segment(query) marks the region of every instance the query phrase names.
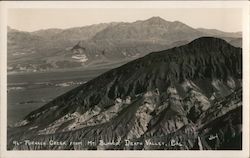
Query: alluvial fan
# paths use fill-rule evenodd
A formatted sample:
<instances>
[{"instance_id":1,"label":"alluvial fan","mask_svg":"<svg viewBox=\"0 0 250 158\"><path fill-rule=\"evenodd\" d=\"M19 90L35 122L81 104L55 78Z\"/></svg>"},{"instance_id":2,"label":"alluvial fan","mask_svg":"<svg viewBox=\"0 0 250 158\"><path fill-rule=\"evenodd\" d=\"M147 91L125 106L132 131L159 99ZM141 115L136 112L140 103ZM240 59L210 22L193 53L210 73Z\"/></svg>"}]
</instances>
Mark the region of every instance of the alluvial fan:
<instances>
[{"instance_id":1,"label":"alluvial fan","mask_svg":"<svg viewBox=\"0 0 250 158\"><path fill-rule=\"evenodd\" d=\"M8 130L8 149L26 150L71 149L79 150L88 149L111 149L140 150L161 149L172 150L176 149L183 150L198 149L202 150L213 149L241 149L242 133L242 50L231 45L222 39L210 37L203 37L195 40L186 45L158 52L154 52L105 73L57 98L40 108L32 112L14 127Z\"/></svg>"}]
</instances>

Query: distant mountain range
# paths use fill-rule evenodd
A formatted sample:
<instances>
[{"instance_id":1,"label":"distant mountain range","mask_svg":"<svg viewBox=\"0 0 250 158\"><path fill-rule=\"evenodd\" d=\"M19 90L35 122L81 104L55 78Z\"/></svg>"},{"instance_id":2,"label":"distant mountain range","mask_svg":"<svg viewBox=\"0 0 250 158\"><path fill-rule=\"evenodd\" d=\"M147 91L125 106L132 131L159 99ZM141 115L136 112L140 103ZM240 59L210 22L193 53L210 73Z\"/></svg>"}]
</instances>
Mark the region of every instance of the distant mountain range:
<instances>
[{"instance_id":1,"label":"distant mountain range","mask_svg":"<svg viewBox=\"0 0 250 158\"><path fill-rule=\"evenodd\" d=\"M242 123L242 49L234 47L222 39L210 37L203 37L194 40L188 44L166 50L151 53L143 57L134 60L120 67L113 69L62 95L40 108L32 112L14 127L8 130L8 149L14 149L25 150L29 149L42 150L73 149L77 150L90 149L165 149L169 150L178 149L186 150L191 149L209 150L214 149L241 149ZM79 145L68 144L64 145L29 144L13 145L12 140L20 141L29 140L36 142L62 141L69 142L76 142L80 140L83 144ZM121 28L117 25L111 27ZM133 142L139 143L135 146ZM145 23L150 23L151 19ZM95 38L100 37L96 34ZM188 27L184 25L179 27Z\"/></svg>"},{"instance_id":2,"label":"distant mountain range","mask_svg":"<svg viewBox=\"0 0 250 158\"><path fill-rule=\"evenodd\" d=\"M106 23L67 29L49 29L32 32L26 32L15 30L9 27L8 28L8 72L27 72L50 71L61 69L69 69L83 67L102 67L113 63L126 62L143 56L151 52L162 50L185 44L199 37L206 36L212 36L222 38L237 47L241 47L241 33L230 33L212 29L195 29L185 24L178 21L170 22L158 17L153 17L144 21L140 20L135 22L129 23L120 22Z\"/></svg>"}]
</instances>

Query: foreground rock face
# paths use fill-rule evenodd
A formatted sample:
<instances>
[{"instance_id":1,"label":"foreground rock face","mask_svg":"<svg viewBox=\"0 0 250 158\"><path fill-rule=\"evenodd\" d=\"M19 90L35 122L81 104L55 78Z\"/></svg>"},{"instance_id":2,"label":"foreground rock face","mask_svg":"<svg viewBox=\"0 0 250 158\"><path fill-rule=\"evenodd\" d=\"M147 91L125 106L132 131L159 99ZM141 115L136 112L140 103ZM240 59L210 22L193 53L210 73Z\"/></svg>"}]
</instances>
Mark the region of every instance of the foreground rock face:
<instances>
[{"instance_id":1,"label":"foreground rock face","mask_svg":"<svg viewBox=\"0 0 250 158\"><path fill-rule=\"evenodd\" d=\"M241 49L233 47L221 39L206 37L197 39L186 45L161 52L153 53L110 71L63 95L39 109L31 113L16 127L8 130L8 149L16 149L20 150L29 149L35 150L56 149L73 149L77 150L88 149L164 149L168 150L177 149L187 150L192 149L241 149L242 121L242 56Z\"/></svg>"}]
</instances>

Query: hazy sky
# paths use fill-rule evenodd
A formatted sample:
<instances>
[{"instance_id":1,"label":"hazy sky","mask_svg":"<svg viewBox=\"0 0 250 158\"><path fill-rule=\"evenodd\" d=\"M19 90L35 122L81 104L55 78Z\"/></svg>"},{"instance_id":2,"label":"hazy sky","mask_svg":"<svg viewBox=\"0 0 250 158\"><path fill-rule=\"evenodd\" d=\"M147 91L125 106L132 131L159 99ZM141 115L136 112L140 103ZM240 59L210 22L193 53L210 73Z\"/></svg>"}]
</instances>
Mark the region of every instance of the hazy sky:
<instances>
[{"instance_id":1,"label":"hazy sky","mask_svg":"<svg viewBox=\"0 0 250 158\"><path fill-rule=\"evenodd\" d=\"M157 8L153 9L130 9L126 8L122 9L77 9L72 9L9 9L8 16L8 25L13 28L20 30L27 31L33 31L41 29L54 28L66 28L82 26L101 23L112 22L132 22L138 20L144 20L149 18L153 16L159 16L168 21L173 21L177 20L182 22L192 27L196 28L200 27L204 28L217 29L224 31L233 32L242 31L242 13L240 9L232 9L228 8L218 9L214 8L190 9L161 9Z\"/></svg>"}]
</instances>

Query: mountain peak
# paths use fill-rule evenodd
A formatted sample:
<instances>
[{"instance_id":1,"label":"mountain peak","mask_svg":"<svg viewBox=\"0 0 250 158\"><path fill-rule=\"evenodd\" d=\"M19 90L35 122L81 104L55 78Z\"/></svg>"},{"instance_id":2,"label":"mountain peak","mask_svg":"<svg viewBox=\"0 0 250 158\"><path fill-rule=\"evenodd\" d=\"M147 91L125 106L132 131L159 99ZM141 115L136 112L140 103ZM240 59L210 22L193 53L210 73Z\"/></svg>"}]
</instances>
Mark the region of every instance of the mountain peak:
<instances>
[{"instance_id":1,"label":"mountain peak","mask_svg":"<svg viewBox=\"0 0 250 158\"><path fill-rule=\"evenodd\" d=\"M158 24L168 22L166 20L158 16L154 16L150 18L144 21L147 22L154 24Z\"/></svg>"},{"instance_id":2,"label":"mountain peak","mask_svg":"<svg viewBox=\"0 0 250 158\"><path fill-rule=\"evenodd\" d=\"M148 19L146 20L159 20L166 21L164 19L159 16L154 16Z\"/></svg>"},{"instance_id":3,"label":"mountain peak","mask_svg":"<svg viewBox=\"0 0 250 158\"><path fill-rule=\"evenodd\" d=\"M228 43L224 40L219 38L207 36L205 37L201 37L196 39L191 42L190 41L190 45L199 46L197 45L202 46L210 46L214 45L212 46L221 45L228 45Z\"/></svg>"},{"instance_id":4,"label":"mountain peak","mask_svg":"<svg viewBox=\"0 0 250 158\"><path fill-rule=\"evenodd\" d=\"M13 27L7 26L7 32L18 32L18 30L11 28Z\"/></svg>"}]
</instances>

